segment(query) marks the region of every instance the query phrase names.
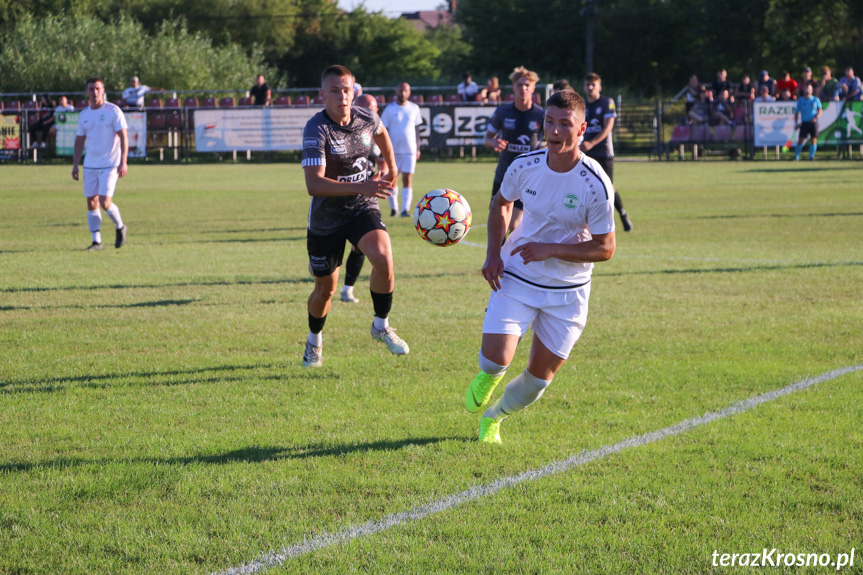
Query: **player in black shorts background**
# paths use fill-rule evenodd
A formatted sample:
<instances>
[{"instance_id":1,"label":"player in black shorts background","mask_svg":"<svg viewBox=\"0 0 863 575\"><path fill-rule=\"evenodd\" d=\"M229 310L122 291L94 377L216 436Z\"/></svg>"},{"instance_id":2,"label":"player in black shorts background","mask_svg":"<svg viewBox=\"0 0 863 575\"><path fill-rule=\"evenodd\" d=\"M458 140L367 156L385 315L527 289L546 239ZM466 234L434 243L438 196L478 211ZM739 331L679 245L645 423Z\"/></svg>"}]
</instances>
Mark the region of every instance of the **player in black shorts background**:
<instances>
[{"instance_id":1,"label":"player in black shorts background","mask_svg":"<svg viewBox=\"0 0 863 575\"><path fill-rule=\"evenodd\" d=\"M537 73L518 66L509 77L512 82L514 102L499 105L492 116L484 141L485 146L499 153L499 159L493 183L492 199L498 192L507 170L517 156L541 148L543 136L544 109L533 102L533 97L538 77ZM523 207L521 201L515 201L508 231L511 232L521 221Z\"/></svg>"},{"instance_id":2,"label":"player in black shorts background","mask_svg":"<svg viewBox=\"0 0 863 575\"><path fill-rule=\"evenodd\" d=\"M392 353L402 355L409 353L409 346L395 334L388 321L393 299L394 275L391 243L378 206L378 198L390 197L398 174L391 141L378 116L363 108L353 108L353 74L343 66L331 66L322 73L320 94L325 102L325 109L313 116L306 124L303 135L303 165L306 185L311 201L307 242L311 270L315 278L315 287L308 300L309 332L303 358L303 367L318 367L322 365L322 332L338 282L339 271L347 241L357 246L372 265L370 289L374 312L371 334L373 338L383 342ZM377 143L389 170L380 180L369 177L370 152Z\"/></svg>"},{"instance_id":3,"label":"player in black shorts background","mask_svg":"<svg viewBox=\"0 0 863 575\"><path fill-rule=\"evenodd\" d=\"M601 77L593 72L584 77L584 85L587 127L581 149L585 154L598 162L613 183L614 161L614 155L612 141L612 133L616 116L615 104L612 98L601 96ZM619 193L615 190L614 206L620 216L624 232L630 231L633 226L628 214L624 208Z\"/></svg>"}]
</instances>

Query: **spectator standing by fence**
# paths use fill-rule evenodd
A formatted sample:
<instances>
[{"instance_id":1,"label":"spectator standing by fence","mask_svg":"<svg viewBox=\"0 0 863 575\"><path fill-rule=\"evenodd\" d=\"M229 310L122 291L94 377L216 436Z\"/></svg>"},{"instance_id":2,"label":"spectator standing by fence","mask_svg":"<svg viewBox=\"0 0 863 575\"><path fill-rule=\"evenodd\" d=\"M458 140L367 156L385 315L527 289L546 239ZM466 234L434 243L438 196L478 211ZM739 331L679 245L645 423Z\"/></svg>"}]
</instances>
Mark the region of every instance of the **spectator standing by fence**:
<instances>
[{"instance_id":1,"label":"spectator standing by fence","mask_svg":"<svg viewBox=\"0 0 863 575\"><path fill-rule=\"evenodd\" d=\"M146 94L152 91L155 92L163 92L164 90L160 88L153 88L141 84L138 76L133 76L130 80L130 86L125 89L121 95L126 107L137 108L141 108L144 106Z\"/></svg>"},{"instance_id":2,"label":"spectator standing by fence","mask_svg":"<svg viewBox=\"0 0 863 575\"><path fill-rule=\"evenodd\" d=\"M838 81L832 77L832 72L830 66L822 66L822 76L815 94L820 99L823 101L832 99Z\"/></svg>"},{"instance_id":3,"label":"spectator standing by fence","mask_svg":"<svg viewBox=\"0 0 863 575\"><path fill-rule=\"evenodd\" d=\"M743 74L741 81L734 90L735 99L740 102L753 100L755 97L755 88L752 84L749 75Z\"/></svg>"},{"instance_id":4,"label":"spectator standing by fence","mask_svg":"<svg viewBox=\"0 0 863 575\"><path fill-rule=\"evenodd\" d=\"M859 78L855 76L853 67L849 66L845 68L845 74L838 82L834 91L833 99L837 101L841 100L852 101L860 101L863 97L863 87Z\"/></svg>"},{"instance_id":5,"label":"spectator standing by fence","mask_svg":"<svg viewBox=\"0 0 863 575\"><path fill-rule=\"evenodd\" d=\"M796 99L798 84L790 75L790 73L786 70L781 71L781 79L776 84L777 93L781 94L783 100L789 99L791 100ZM788 97L784 96L786 91L788 92Z\"/></svg>"},{"instance_id":6,"label":"spectator standing by fence","mask_svg":"<svg viewBox=\"0 0 863 575\"><path fill-rule=\"evenodd\" d=\"M818 88L818 84L812 77L812 72L811 68L807 66L808 67L804 67L803 72L802 78L798 84L797 93L798 98L805 96L805 89L807 85L813 87L813 95Z\"/></svg>"},{"instance_id":7,"label":"spectator standing by fence","mask_svg":"<svg viewBox=\"0 0 863 575\"><path fill-rule=\"evenodd\" d=\"M473 101L479 92L479 87L472 79L470 72L463 73L463 82L457 85L457 92L463 102Z\"/></svg>"},{"instance_id":8,"label":"spectator standing by fence","mask_svg":"<svg viewBox=\"0 0 863 575\"><path fill-rule=\"evenodd\" d=\"M249 91L250 96L253 98L253 102L255 106L267 106L271 105L272 99L272 93L270 87L266 82L264 76L259 74L256 78L256 83Z\"/></svg>"},{"instance_id":9,"label":"spectator standing by fence","mask_svg":"<svg viewBox=\"0 0 863 575\"><path fill-rule=\"evenodd\" d=\"M776 81L769 76L769 72L766 70L762 70L759 76L757 92L760 93L762 86L767 86L769 95L775 97L776 93Z\"/></svg>"}]
</instances>

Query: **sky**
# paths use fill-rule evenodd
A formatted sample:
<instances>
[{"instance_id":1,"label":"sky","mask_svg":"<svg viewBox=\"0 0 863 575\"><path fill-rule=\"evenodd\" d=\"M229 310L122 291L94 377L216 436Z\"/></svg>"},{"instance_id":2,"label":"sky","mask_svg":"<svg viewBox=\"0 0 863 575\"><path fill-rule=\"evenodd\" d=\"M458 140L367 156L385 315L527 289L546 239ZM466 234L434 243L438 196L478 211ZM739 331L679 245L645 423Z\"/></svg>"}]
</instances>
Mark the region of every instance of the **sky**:
<instances>
[{"instance_id":1,"label":"sky","mask_svg":"<svg viewBox=\"0 0 863 575\"><path fill-rule=\"evenodd\" d=\"M440 5L446 3L442 0L365 0L364 3L368 11L373 12L382 11L387 17L396 17L405 12L414 12L422 10L435 10ZM345 10L350 11L361 4L361 0L338 0L338 5Z\"/></svg>"}]
</instances>

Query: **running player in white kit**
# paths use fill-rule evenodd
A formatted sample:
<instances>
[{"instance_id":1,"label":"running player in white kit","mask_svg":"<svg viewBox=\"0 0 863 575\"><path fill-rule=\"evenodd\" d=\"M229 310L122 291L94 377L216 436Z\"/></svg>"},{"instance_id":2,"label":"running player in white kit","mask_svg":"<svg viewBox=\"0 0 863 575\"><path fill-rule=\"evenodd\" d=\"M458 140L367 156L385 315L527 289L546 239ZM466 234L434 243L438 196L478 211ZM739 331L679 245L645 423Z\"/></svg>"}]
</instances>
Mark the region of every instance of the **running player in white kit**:
<instances>
[{"instance_id":1,"label":"running player in white kit","mask_svg":"<svg viewBox=\"0 0 863 575\"><path fill-rule=\"evenodd\" d=\"M74 148L72 178L79 181L79 164L86 143L87 153L84 159L83 187L88 209L88 223L93 241L86 251L98 251L102 249L101 226L102 217L99 206L103 208L114 223L116 231L115 247L120 248L125 244L127 231L117 206L112 200L118 178L124 177L128 172L127 161L128 148L127 125L123 112L115 105L105 100L105 88L102 79L95 77L87 80L87 93L90 105L78 115L78 127Z\"/></svg>"},{"instance_id":2,"label":"running player in white kit","mask_svg":"<svg viewBox=\"0 0 863 575\"><path fill-rule=\"evenodd\" d=\"M499 427L503 419L537 401L570 354L586 323L593 262L608 261L615 251L614 192L611 182L596 161L579 151L578 143L586 128L584 99L573 91L561 91L551 96L546 105L544 124L547 148L519 156L512 162L493 201L489 217L487 257L481 272L493 289L484 320L482 345L479 357L480 372L466 390L466 407L469 412L478 412L485 407L513 358L521 337L531 328L534 332L527 369L510 381L501 397L484 414L480 422L479 442L500 444ZM516 199L523 202L523 219L502 245Z\"/></svg>"},{"instance_id":3,"label":"running player in white kit","mask_svg":"<svg viewBox=\"0 0 863 575\"><path fill-rule=\"evenodd\" d=\"M401 82L396 89L396 101L389 103L381 115L381 121L387 129L392 142L397 166L402 175L401 217L410 217L413 209L412 202L412 181L415 171L416 163L420 156L419 147L419 127L423 122L419 106L410 100L411 88L407 82ZM397 194L398 190L394 190L393 196L388 197L392 216L397 212Z\"/></svg>"}]
</instances>

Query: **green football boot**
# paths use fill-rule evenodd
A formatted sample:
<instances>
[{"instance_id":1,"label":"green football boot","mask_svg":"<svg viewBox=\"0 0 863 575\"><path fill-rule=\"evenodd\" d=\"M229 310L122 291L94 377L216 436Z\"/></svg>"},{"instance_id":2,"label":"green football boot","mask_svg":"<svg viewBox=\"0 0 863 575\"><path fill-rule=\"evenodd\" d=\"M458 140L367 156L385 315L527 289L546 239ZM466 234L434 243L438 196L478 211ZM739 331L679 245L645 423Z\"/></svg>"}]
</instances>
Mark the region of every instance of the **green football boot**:
<instances>
[{"instance_id":1,"label":"green football boot","mask_svg":"<svg viewBox=\"0 0 863 575\"><path fill-rule=\"evenodd\" d=\"M492 376L481 371L472 381L466 391L465 404L468 412L475 413L481 410L489 401L493 393L495 388L503 378L503 374L496 376Z\"/></svg>"},{"instance_id":2,"label":"green football boot","mask_svg":"<svg viewBox=\"0 0 863 575\"><path fill-rule=\"evenodd\" d=\"M490 417L483 417L480 422L479 442L482 443L496 444L500 445L502 442L499 433L500 421L497 421Z\"/></svg>"}]
</instances>

